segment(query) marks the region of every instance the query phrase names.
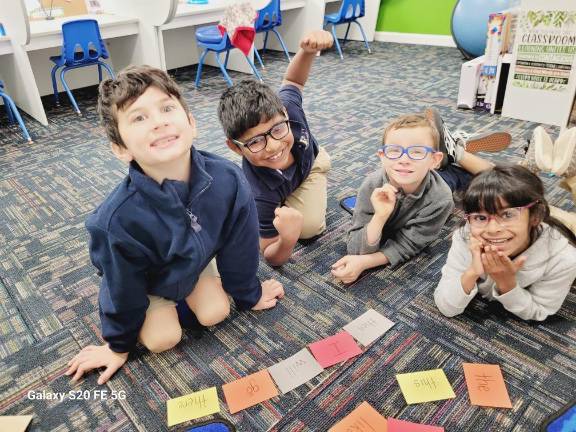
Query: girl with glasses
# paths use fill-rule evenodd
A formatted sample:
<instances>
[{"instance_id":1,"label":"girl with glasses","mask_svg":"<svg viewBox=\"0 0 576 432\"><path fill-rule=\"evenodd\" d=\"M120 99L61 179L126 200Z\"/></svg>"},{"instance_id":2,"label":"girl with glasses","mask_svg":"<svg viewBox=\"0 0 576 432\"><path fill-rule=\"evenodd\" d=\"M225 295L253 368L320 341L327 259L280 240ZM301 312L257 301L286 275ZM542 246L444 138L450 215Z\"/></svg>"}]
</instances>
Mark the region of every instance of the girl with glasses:
<instances>
[{"instance_id":1,"label":"girl with glasses","mask_svg":"<svg viewBox=\"0 0 576 432\"><path fill-rule=\"evenodd\" d=\"M523 319L541 321L554 314L560 309L576 277L576 233L571 231L562 223L550 215L551 209L544 196L544 189L541 180L527 169L519 166L497 166L479 174L472 180L464 195L463 206L465 213L464 226L454 233L446 264L442 270L442 276L434 295L436 305L443 314L451 317L462 313L477 293L488 300L500 302L505 309ZM576 214L562 213L567 218L576 218Z\"/></svg>"}]
</instances>

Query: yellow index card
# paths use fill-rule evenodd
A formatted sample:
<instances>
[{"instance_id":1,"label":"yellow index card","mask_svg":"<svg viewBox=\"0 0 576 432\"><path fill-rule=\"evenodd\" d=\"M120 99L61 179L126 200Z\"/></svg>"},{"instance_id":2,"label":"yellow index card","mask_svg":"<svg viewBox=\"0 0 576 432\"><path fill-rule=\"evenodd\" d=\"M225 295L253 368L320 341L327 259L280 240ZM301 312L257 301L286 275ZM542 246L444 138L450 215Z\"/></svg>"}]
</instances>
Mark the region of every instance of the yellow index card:
<instances>
[{"instance_id":1,"label":"yellow index card","mask_svg":"<svg viewBox=\"0 0 576 432\"><path fill-rule=\"evenodd\" d=\"M207 389L176 398L167 401L167 421L169 427L186 421L195 419L220 412L220 407L216 387L212 387Z\"/></svg>"},{"instance_id":2,"label":"yellow index card","mask_svg":"<svg viewBox=\"0 0 576 432\"><path fill-rule=\"evenodd\" d=\"M411 404L448 399L455 398L455 394L443 370L440 369L422 371L395 375L404 396L407 404Z\"/></svg>"}]
</instances>

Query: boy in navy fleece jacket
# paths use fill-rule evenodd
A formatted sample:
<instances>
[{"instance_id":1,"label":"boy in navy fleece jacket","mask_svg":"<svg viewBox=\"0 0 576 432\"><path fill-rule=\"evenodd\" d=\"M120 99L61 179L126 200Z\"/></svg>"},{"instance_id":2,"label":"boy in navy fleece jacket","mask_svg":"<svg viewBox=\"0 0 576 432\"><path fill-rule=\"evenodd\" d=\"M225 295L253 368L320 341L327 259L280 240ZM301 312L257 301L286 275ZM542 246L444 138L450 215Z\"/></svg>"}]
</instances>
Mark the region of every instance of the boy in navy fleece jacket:
<instances>
[{"instance_id":1,"label":"boy in navy fleece jacket","mask_svg":"<svg viewBox=\"0 0 576 432\"><path fill-rule=\"evenodd\" d=\"M86 221L90 237L90 257L102 278L99 296L99 305L104 345L86 347L70 361L66 374L77 380L85 373L95 368L106 367L97 383L104 384L125 362L138 340L151 351L160 352L173 348L181 339L182 333L175 305L177 301L185 301L201 324L208 326L223 321L230 311L229 294L239 309L261 310L273 307L284 294L282 285L273 279L260 283L256 275L259 259L257 211L250 189L239 167L224 159L192 148L196 133L195 122L176 84L165 72L146 66L125 68L116 79L105 80L100 86L98 109L114 153L120 159L130 164L128 175Z\"/></svg>"}]
</instances>

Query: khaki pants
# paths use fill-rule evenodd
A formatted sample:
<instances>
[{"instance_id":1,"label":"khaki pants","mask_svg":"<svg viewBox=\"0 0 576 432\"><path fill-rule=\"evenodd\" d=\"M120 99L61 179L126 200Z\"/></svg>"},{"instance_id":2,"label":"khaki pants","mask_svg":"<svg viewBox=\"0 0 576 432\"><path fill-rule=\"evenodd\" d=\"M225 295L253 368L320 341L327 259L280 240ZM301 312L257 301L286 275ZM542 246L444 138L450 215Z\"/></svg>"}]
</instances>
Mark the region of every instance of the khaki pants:
<instances>
[{"instance_id":1,"label":"khaki pants","mask_svg":"<svg viewBox=\"0 0 576 432\"><path fill-rule=\"evenodd\" d=\"M550 212L551 216L555 218L562 223L576 235L576 213L563 210L556 207L550 206ZM576 202L576 177L571 177L573 178L562 180L561 187L571 192L575 204Z\"/></svg>"},{"instance_id":2,"label":"khaki pants","mask_svg":"<svg viewBox=\"0 0 576 432\"><path fill-rule=\"evenodd\" d=\"M564 225L576 235L576 213L566 211L556 207L550 205L550 215L559 221Z\"/></svg>"},{"instance_id":3,"label":"khaki pants","mask_svg":"<svg viewBox=\"0 0 576 432\"><path fill-rule=\"evenodd\" d=\"M286 206L297 210L302 213L304 222L301 234L299 239L308 239L320 234L325 230L326 226L327 192L327 173L331 167L330 157L323 147L320 147L319 152L308 176L304 181L285 201Z\"/></svg>"},{"instance_id":4,"label":"khaki pants","mask_svg":"<svg viewBox=\"0 0 576 432\"><path fill-rule=\"evenodd\" d=\"M177 303L172 300L163 297L152 295L148 295L149 300L150 302L148 307L147 312L155 309L161 307L167 306L171 306L175 307ZM214 257L207 265L201 273L199 277L200 278L204 276L219 276L216 263L216 259Z\"/></svg>"}]
</instances>

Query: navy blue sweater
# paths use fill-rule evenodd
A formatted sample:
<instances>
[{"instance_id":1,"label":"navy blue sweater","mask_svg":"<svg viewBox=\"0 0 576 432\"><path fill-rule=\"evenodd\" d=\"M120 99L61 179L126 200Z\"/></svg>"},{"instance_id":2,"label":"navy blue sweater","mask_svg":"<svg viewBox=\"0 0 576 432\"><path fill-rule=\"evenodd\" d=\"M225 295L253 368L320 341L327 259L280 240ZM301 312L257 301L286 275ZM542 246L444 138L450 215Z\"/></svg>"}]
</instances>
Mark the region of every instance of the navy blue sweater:
<instances>
[{"instance_id":1,"label":"navy blue sweater","mask_svg":"<svg viewBox=\"0 0 576 432\"><path fill-rule=\"evenodd\" d=\"M131 164L128 176L87 219L86 226L90 235L90 258L102 277L99 298L102 335L113 351L126 352L134 348L149 302L147 295L155 295L178 301L190 294L207 263L215 256L225 292L231 295L240 309L252 308L261 298L261 286L256 274L259 260L257 211L247 182L240 168L231 162L212 154L191 149L191 171L189 183L167 180L160 184L143 173L136 163Z\"/></svg>"}]
</instances>

